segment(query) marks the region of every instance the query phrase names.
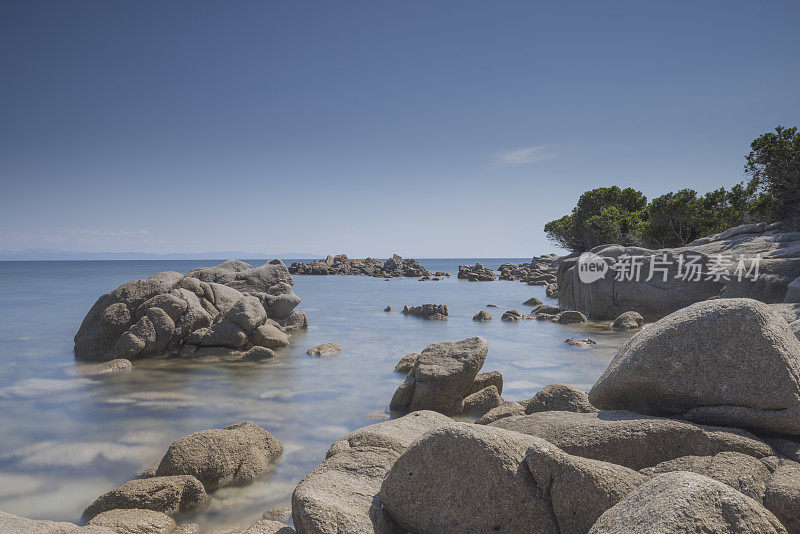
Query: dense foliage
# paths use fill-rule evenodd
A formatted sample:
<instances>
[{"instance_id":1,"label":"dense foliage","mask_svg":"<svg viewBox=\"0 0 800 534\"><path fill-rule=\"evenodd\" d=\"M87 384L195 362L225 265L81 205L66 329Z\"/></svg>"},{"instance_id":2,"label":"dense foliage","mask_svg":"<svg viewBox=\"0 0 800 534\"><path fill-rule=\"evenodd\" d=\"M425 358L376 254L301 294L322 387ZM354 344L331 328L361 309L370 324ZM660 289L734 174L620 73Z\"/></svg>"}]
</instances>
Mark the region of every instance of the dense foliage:
<instances>
[{"instance_id":1,"label":"dense foliage","mask_svg":"<svg viewBox=\"0 0 800 534\"><path fill-rule=\"evenodd\" d=\"M766 133L752 142L745 169L750 178L747 184L737 184L729 190L723 188L701 195L691 189L685 189L660 196L649 202L642 192L630 188L622 189L616 186L593 189L584 193L571 213L546 224L545 231L550 239L571 251L582 252L599 245L615 243L655 248L683 246L698 238L720 232L733 226L759 220L771 221L784 221L795 225L800 224L800 134L797 129L777 127L775 133Z\"/></svg>"}]
</instances>

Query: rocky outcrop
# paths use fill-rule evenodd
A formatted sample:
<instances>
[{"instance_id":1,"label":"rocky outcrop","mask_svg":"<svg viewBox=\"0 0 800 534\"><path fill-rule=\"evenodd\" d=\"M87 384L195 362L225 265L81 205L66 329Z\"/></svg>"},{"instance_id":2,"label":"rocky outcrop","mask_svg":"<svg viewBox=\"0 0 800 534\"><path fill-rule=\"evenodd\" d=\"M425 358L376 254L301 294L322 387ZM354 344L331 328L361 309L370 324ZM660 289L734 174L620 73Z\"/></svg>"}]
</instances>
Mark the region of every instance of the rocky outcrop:
<instances>
[{"instance_id":1,"label":"rocky outcrop","mask_svg":"<svg viewBox=\"0 0 800 534\"><path fill-rule=\"evenodd\" d=\"M630 493L620 502L603 513L590 530L590 534L622 534L631 532L661 534L693 532L709 532L735 534L743 532L776 533L786 533L785 529L774 515L756 502L724 484L698 474L686 472L673 472L657 476Z\"/></svg>"},{"instance_id":2,"label":"rocky outcrop","mask_svg":"<svg viewBox=\"0 0 800 534\"><path fill-rule=\"evenodd\" d=\"M581 339L569 338L565 340L565 343L571 346L583 349L589 348L597 344L597 342L589 338Z\"/></svg>"},{"instance_id":3,"label":"rocky outcrop","mask_svg":"<svg viewBox=\"0 0 800 534\"><path fill-rule=\"evenodd\" d=\"M775 455L771 447L748 432L737 429L707 426L664 418L647 416L625 411L601 411L594 413L583 413L556 411L541 412L500 419L489 425L539 437L548 441L570 454L614 463L637 470L654 466L662 462L689 455L711 455L727 451L738 452L760 458Z\"/></svg>"},{"instance_id":4,"label":"rocky outcrop","mask_svg":"<svg viewBox=\"0 0 800 534\"><path fill-rule=\"evenodd\" d=\"M695 304L665 317L633 336L622 348L590 392L590 401L595 406L606 409L626 409L646 414L663 415L682 414L693 421L742 427L771 432L800 435L800 343L784 319L767 305L751 299L717 299Z\"/></svg>"},{"instance_id":5,"label":"rocky outcrop","mask_svg":"<svg viewBox=\"0 0 800 534\"><path fill-rule=\"evenodd\" d=\"M547 286L556 282L556 269L562 258L554 254L549 254L532 258L531 262L519 264L507 263L502 264L499 268L501 280L518 280L533 285Z\"/></svg>"},{"instance_id":6,"label":"rocky outcrop","mask_svg":"<svg viewBox=\"0 0 800 534\"><path fill-rule=\"evenodd\" d=\"M289 268L290 274L311 275L360 275L386 278L399 277L416 277L433 276L416 259L404 259L396 254L385 262L375 258L357 259L351 260L344 253L333 256L329 255L324 260L315 260L311 262L293 262Z\"/></svg>"},{"instance_id":7,"label":"rocky outcrop","mask_svg":"<svg viewBox=\"0 0 800 534\"><path fill-rule=\"evenodd\" d=\"M503 418L525 414L525 407L524 403L515 401L504 401L503 403L487 412L475 421L476 424L486 425Z\"/></svg>"},{"instance_id":8,"label":"rocky outcrop","mask_svg":"<svg viewBox=\"0 0 800 534\"><path fill-rule=\"evenodd\" d=\"M418 438L426 432L452 422L450 418L435 412L421 411L408 414L401 418L364 427L348 434L334 443L328 452L324 461L301 480L292 496L292 516L295 528L299 534L361 534L367 532L388 532L388 522L382 511L380 488L386 474L401 454Z\"/></svg>"},{"instance_id":9,"label":"rocky outcrop","mask_svg":"<svg viewBox=\"0 0 800 534\"><path fill-rule=\"evenodd\" d=\"M497 279L497 277L493 271L479 263L474 264L476 265L460 265L458 268L458 273L457 277L460 279L465 279L469 281L493 281Z\"/></svg>"},{"instance_id":10,"label":"rocky outcrop","mask_svg":"<svg viewBox=\"0 0 800 534\"><path fill-rule=\"evenodd\" d=\"M380 494L385 512L406 532L585 532L604 511L615 504L644 480L643 476L626 468L567 455L546 441L517 433L466 423L453 423L428 432L398 458L384 480Z\"/></svg>"},{"instance_id":11,"label":"rocky outcrop","mask_svg":"<svg viewBox=\"0 0 800 534\"><path fill-rule=\"evenodd\" d=\"M211 429L187 435L173 442L162 459L156 471L156 476L183 475L190 475L198 480L208 489L230 484L240 485L249 482L266 472L272 463L283 451L283 445L271 434L254 423L245 422L220 429Z\"/></svg>"},{"instance_id":12,"label":"rocky outcrop","mask_svg":"<svg viewBox=\"0 0 800 534\"><path fill-rule=\"evenodd\" d=\"M616 245L604 245L591 250L610 266L603 278L591 283L582 283L578 275L578 257L561 260L558 270L559 301L562 307L579 310L596 319L613 319L623 312L636 311L649 321L656 320L691 304L719 296L726 298L743 297L753 298L768 303L795 302L800 300L800 293L789 286L800 277L800 232L784 232L778 224L766 225L760 223L732 228L720 234L701 239L681 248L654 250ZM761 256L757 281L746 275L752 266L752 259ZM745 259L743 276L739 277L736 271L740 259ZM702 271L698 280L695 276L696 268ZM635 275L637 265L639 270L638 282Z\"/></svg>"},{"instance_id":13,"label":"rocky outcrop","mask_svg":"<svg viewBox=\"0 0 800 534\"><path fill-rule=\"evenodd\" d=\"M392 410L404 412L423 410L433 410L447 415L462 413L464 398L471 393L476 377L486 358L488 351L488 344L484 338L475 337L456 342L443 342L431 345L421 352L405 381L397 390L390 404Z\"/></svg>"},{"instance_id":14,"label":"rocky outcrop","mask_svg":"<svg viewBox=\"0 0 800 534\"><path fill-rule=\"evenodd\" d=\"M404 306L402 313L405 315L410 315L427 319L446 319L448 315L447 305L427 304L417 306Z\"/></svg>"},{"instance_id":15,"label":"rocky outcrop","mask_svg":"<svg viewBox=\"0 0 800 534\"><path fill-rule=\"evenodd\" d=\"M196 508L206 503L208 496L201 482L191 475L181 475L177 476L158 476L150 478L132 480L100 496L83 511L83 521L88 521L103 512L118 509L136 509L151 510L171 515Z\"/></svg>"},{"instance_id":16,"label":"rocky outcrop","mask_svg":"<svg viewBox=\"0 0 800 534\"><path fill-rule=\"evenodd\" d=\"M129 282L100 297L87 314L75 338L74 354L78 360L106 361L121 358L129 359L179 353L187 358L209 350L244 351L264 341L268 349L288 342L288 338L265 337L263 330L270 331L274 328L285 332L308 325L305 313L293 309L301 302L292 290L293 280L281 260L273 260L255 269L244 262L230 260L215 267L195 269L185 275L175 272L158 273L147 279Z\"/></svg>"}]
</instances>

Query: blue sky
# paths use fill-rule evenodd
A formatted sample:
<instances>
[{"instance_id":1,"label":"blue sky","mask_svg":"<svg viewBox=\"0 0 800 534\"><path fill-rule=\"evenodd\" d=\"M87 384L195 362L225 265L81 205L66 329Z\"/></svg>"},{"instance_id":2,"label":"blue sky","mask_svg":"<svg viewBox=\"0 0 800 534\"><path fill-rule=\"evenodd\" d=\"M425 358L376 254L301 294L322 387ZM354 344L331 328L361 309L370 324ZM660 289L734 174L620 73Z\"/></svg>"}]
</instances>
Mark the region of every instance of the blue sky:
<instances>
[{"instance_id":1,"label":"blue sky","mask_svg":"<svg viewBox=\"0 0 800 534\"><path fill-rule=\"evenodd\" d=\"M0 7L0 249L55 248L66 250L172 252L235 250L266 252L345 252L353 256L400 254L419 257L523 257L554 250L542 232L543 223L568 212L584 189L612 184L637 187L650 197L689 186L703 192L740 181L749 141L779 124L800 125L800 3L794 1L636 2L336 1L137 2L4 0Z\"/></svg>"}]
</instances>

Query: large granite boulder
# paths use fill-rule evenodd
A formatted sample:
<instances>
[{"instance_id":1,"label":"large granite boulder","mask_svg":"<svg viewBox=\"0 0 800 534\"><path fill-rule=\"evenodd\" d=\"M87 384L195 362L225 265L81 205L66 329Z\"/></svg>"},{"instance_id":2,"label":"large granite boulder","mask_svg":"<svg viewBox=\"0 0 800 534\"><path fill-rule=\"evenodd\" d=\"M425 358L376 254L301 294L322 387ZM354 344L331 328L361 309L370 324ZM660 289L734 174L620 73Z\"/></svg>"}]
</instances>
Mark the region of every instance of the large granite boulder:
<instances>
[{"instance_id":1,"label":"large granite boulder","mask_svg":"<svg viewBox=\"0 0 800 534\"><path fill-rule=\"evenodd\" d=\"M701 239L681 248L654 250L616 245L604 245L591 250L609 266L604 277L591 283L581 282L578 270L578 257L563 259L558 266L558 296L561 307L579 310L596 319L613 319L622 313L630 311L638 312L648 321L656 320L688 305L715 297L749 297L768 303L796 302L800 293L789 286L800 276L800 232L783 231L780 224L767 225L760 223L732 228L720 234ZM758 277L746 276L756 256L760 256ZM745 272L741 279L736 272L740 258L745 260ZM694 267L686 267L691 262L702 270L700 277L696 279ZM639 276L634 275L638 264Z\"/></svg>"},{"instance_id":2,"label":"large granite boulder","mask_svg":"<svg viewBox=\"0 0 800 534\"><path fill-rule=\"evenodd\" d=\"M590 534L625 534L633 532L647 534L664 534L694 532L710 532L723 534L754 533L786 533L785 529L775 516L758 503L722 483L695 473L685 472L672 472L657 476L629 494L620 502L602 514L590 530Z\"/></svg>"},{"instance_id":3,"label":"large granite boulder","mask_svg":"<svg viewBox=\"0 0 800 534\"><path fill-rule=\"evenodd\" d=\"M83 511L83 521L88 521L103 512L118 509L140 509L157 511L172 515L199 507L207 502L208 496L201 482L191 475L181 475L177 476L158 476L149 478L132 480L100 496Z\"/></svg>"},{"instance_id":4,"label":"large granite boulder","mask_svg":"<svg viewBox=\"0 0 800 534\"><path fill-rule=\"evenodd\" d=\"M669 315L636 334L625 344L592 389L589 396L590 404L603 409L625 409L647 414L683 414L695 421L790 434L800 434L800 343L784 319L767 305L751 299L716 299L695 304Z\"/></svg>"},{"instance_id":5,"label":"large granite boulder","mask_svg":"<svg viewBox=\"0 0 800 534\"><path fill-rule=\"evenodd\" d=\"M513 416L498 420L488 425L539 437L552 443L569 454L610 462L637 470L654 466L662 462L692 455L705 456L727 451L738 452L760 458L775 455L771 447L751 434L737 429L707 426L664 418L647 416L625 411L604 411L589 413L546 411L523 416Z\"/></svg>"},{"instance_id":6,"label":"large granite boulder","mask_svg":"<svg viewBox=\"0 0 800 534\"><path fill-rule=\"evenodd\" d=\"M461 413L464 396L469 395L475 379L483 364L488 353L488 342L479 336L456 342L442 342L428 346L417 359L405 382L400 387L392 400L391 409L399 411L433 410L446 414Z\"/></svg>"},{"instance_id":7,"label":"large granite boulder","mask_svg":"<svg viewBox=\"0 0 800 534\"><path fill-rule=\"evenodd\" d=\"M266 472L275 458L283 452L283 445L271 434L252 422L245 422L219 429L212 429L194 433L178 439L171 444L156 470L156 476L183 475L190 475L197 479L208 489L229 484L240 485L249 482Z\"/></svg>"},{"instance_id":8,"label":"large granite boulder","mask_svg":"<svg viewBox=\"0 0 800 534\"><path fill-rule=\"evenodd\" d=\"M117 358L131 359L180 352L190 355L199 347L227 348L231 350L246 349L262 342L268 349L287 344L289 339L266 335L272 331L261 332L267 324L284 331L307 324L304 314L294 309L301 300L292 291L292 279L282 262L275 260L255 268L241 261L227 261L215 267L195 269L185 275L175 272L158 273L147 279L129 282L100 297L87 314L75 338L74 356L81 360L107 361Z\"/></svg>"},{"instance_id":9,"label":"large granite boulder","mask_svg":"<svg viewBox=\"0 0 800 534\"><path fill-rule=\"evenodd\" d=\"M100 513L87 523L91 526L106 527L119 534L173 534L177 526L173 518L163 513L150 510L136 509L116 509Z\"/></svg>"},{"instance_id":10,"label":"large granite boulder","mask_svg":"<svg viewBox=\"0 0 800 534\"><path fill-rule=\"evenodd\" d=\"M645 479L642 475L623 467L567 455L546 441L517 433L469 423L453 423L428 432L398 458L384 480L380 493L385 512L406 532L585 532L604 511L615 504Z\"/></svg>"},{"instance_id":11,"label":"large granite boulder","mask_svg":"<svg viewBox=\"0 0 800 534\"><path fill-rule=\"evenodd\" d=\"M381 510L380 488L386 474L398 458L415 440L428 431L452 422L450 418L435 412L421 411L408 414L401 418L364 427L348 434L334 443L328 452L325 460L301 480L292 495L292 516L295 528L299 534L361 534L367 532L387 532L389 523Z\"/></svg>"}]
</instances>

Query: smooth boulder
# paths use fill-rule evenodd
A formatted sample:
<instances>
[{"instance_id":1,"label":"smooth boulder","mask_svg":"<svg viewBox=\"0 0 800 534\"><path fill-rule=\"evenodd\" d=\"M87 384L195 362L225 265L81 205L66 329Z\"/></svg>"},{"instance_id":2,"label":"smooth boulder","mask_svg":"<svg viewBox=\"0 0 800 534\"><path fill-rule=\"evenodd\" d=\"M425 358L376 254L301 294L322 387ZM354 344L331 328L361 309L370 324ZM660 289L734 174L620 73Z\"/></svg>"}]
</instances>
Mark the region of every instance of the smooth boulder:
<instances>
[{"instance_id":1,"label":"smooth boulder","mask_svg":"<svg viewBox=\"0 0 800 534\"><path fill-rule=\"evenodd\" d=\"M602 514L590 530L590 534L625 534L633 532L644 534L674 534L690 532L704 532L724 534L753 533L771 534L786 533L785 529L775 516L758 503L722 483L695 473L678 471L659 475L632 492L623 500Z\"/></svg>"},{"instance_id":2,"label":"smooth boulder","mask_svg":"<svg viewBox=\"0 0 800 534\"><path fill-rule=\"evenodd\" d=\"M588 397L588 392L577 387L565 384L552 384L545 387L534 395L528 402L525 409L526 414L549 411L564 411L586 413L592 413L598 410L590 404Z\"/></svg>"},{"instance_id":3,"label":"smooth boulder","mask_svg":"<svg viewBox=\"0 0 800 534\"><path fill-rule=\"evenodd\" d=\"M156 471L157 476L178 475L190 475L196 478L207 488L214 488L222 485L247 483L266 472L274 459L283 452L283 445L271 434L252 422L245 422L220 429L211 429L187 435L173 442L162 459Z\"/></svg>"},{"instance_id":4,"label":"smooth boulder","mask_svg":"<svg viewBox=\"0 0 800 534\"><path fill-rule=\"evenodd\" d=\"M193 476L188 475L158 476L150 478L132 480L100 496L83 511L83 521L88 521L103 512L116 509L140 509L156 511L171 515L198 507L207 502L208 496L201 482Z\"/></svg>"},{"instance_id":5,"label":"smooth boulder","mask_svg":"<svg viewBox=\"0 0 800 534\"><path fill-rule=\"evenodd\" d=\"M634 335L622 348L592 389L589 398L592 405L605 409L624 409L656 415L689 413L694 421L800 435L800 343L781 316L767 305L751 299L716 299L695 304L667 316Z\"/></svg>"}]
</instances>

